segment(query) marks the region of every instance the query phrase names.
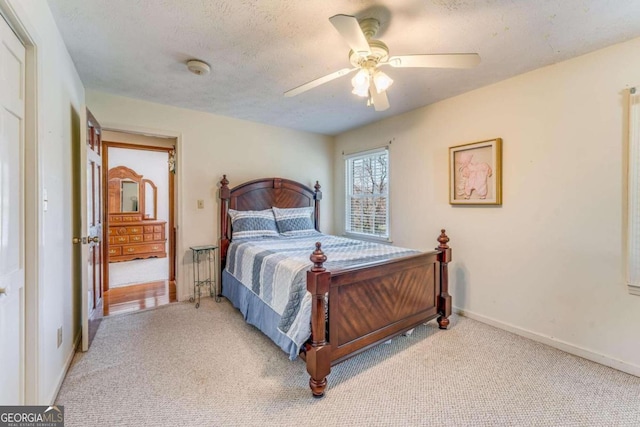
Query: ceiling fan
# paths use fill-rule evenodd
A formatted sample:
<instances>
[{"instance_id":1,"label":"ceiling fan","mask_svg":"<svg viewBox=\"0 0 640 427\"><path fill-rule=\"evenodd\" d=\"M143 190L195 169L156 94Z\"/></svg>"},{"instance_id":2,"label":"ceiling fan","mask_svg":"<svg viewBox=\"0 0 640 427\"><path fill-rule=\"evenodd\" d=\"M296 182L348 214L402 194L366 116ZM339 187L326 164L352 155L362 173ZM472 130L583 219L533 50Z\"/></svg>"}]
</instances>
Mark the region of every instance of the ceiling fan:
<instances>
[{"instance_id":1,"label":"ceiling fan","mask_svg":"<svg viewBox=\"0 0 640 427\"><path fill-rule=\"evenodd\" d=\"M476 66L480 61L480 56L474 53L468 54L420 54L396 56L389 56L389 49L382 41L374 39L380 27L379 21L374 18L369 18L359 21L353 16L339 14L329 18L331 23L345 40L351 49L349 59L353 68L345 68L306 83L284 93L285 97L292 97L357 70L359 70L352 79L353 93L362 97L367 97L367 106L373 106L376 111L383 111L389 108L389 103L386 91L394 81L378 68L387 65L398 68L418 67L423 68L470 68Z\"/></svg>"}]
</instances>

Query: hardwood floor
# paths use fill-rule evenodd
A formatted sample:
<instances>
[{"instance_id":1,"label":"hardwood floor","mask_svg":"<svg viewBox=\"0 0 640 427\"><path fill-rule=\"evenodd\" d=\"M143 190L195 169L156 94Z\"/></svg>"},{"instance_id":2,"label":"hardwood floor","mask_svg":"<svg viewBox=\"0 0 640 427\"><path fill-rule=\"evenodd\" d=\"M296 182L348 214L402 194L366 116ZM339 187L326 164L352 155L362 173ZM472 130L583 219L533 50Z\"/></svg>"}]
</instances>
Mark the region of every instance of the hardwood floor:
<instances>
[{"instance_id":1,"label":"hardwood floor","mask_svg":"<svg viewBox=\"0 0 640 427\"><path fill-rule=\"evenodd\" d=\"M110 289L103 294L104 308L104 316L131 312L165 305L177 301L175 281L159 281Z\"/></svg>"}]
</instances>

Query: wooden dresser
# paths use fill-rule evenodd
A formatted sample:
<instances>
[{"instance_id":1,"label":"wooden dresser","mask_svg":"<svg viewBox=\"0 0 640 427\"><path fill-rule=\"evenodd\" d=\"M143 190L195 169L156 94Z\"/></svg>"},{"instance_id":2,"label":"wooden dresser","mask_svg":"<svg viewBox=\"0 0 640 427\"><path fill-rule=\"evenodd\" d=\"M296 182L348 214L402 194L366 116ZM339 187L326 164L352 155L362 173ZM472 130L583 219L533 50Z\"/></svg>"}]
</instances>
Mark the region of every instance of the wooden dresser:
<instances>
[{"instance_id":1,"label":"wooden dresser","mask_svg":"<svg viewBox=\"0 0 640 427\"><path fill-rule=\"evenodd\" d=\"M109 215L109 227L108 231L109 241L109 262L116 262L127 261L136 259L157 258L162 258L167 256L166 249L166 221L150 220L141 220L140 215L132 214L118 214L114 215Z\"/></svg>"}]
</instances>

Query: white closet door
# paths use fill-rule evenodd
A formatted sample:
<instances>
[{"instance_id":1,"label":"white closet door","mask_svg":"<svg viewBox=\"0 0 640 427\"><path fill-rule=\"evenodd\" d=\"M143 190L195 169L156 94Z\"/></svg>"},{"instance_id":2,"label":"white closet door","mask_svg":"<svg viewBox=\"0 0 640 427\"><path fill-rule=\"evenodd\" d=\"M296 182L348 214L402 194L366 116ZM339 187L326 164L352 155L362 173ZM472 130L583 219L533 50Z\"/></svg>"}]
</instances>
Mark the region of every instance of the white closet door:
<instances>
[{"instance_id":1,"label":"white closet door","mask_svg":"<svg viewBox=\"0 0 640 427\"><path fill-rule=\"evenodd\" d=\"M25 350L25 311L24 286L25 282L24 255L25 242L24 233L24 110L25 49L6 22L0 16L0 405L24 404Z\"/></svg>"}]
</instances>

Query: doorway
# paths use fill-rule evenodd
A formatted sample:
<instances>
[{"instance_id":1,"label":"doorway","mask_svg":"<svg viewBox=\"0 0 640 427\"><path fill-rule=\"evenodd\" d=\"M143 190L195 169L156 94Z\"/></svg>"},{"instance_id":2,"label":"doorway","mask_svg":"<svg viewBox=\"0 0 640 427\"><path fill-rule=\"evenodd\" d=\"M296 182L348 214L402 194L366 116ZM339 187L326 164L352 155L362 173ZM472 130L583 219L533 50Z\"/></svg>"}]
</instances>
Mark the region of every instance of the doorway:
<instances>
[{"instance_id":1,"label":"doorway","mask_svg":"<svg viewBox=\"0 0 640 427\"><path fill-rule=\"evenodd\" d=\"M176 248L174 167L176 139L149 136L104 130L103 135L103 159L105 206L104 316L132 312L176 302Z\"/></svg>"}]
</instances>

